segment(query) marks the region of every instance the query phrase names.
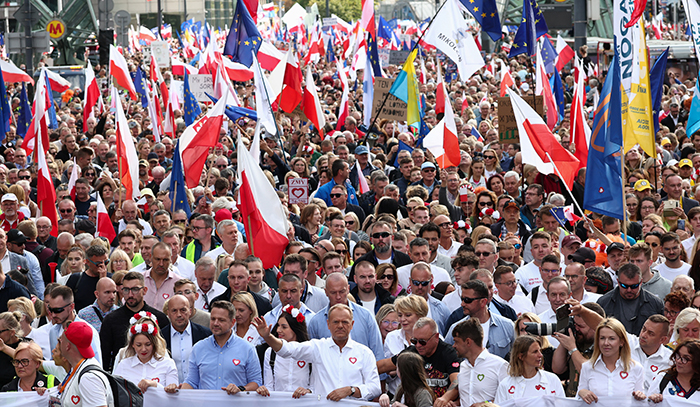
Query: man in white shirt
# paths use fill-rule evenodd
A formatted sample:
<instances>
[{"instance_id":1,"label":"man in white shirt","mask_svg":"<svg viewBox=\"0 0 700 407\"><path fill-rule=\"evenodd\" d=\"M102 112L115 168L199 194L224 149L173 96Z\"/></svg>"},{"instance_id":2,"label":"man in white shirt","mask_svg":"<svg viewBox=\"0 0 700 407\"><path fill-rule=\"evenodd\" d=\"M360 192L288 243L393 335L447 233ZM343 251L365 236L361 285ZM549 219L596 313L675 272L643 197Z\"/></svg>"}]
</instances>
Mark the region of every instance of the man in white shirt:
<instances>
[{"instance_id":1,"label":"man in white shirt","mask_svg":"<svg viewBox=\"0 0 700 407\"><path fill-rule=\"evenodd\" d=\"M203 256L197 263L195 266L195 272L197 288L197 292L199 296L196 300L194 305L196 309L208 311L210 303L217 297L226 291L226 287L214 280L216 269L215 261L209 257Z\"/></svg>"},{"instance_id":2,"label":"man in white shirt","mask_svg":"<svg viewBox=\"0 0 700 407\"><path fill-rule=\"evenodd\" d=\"M454 346L460 357L464 358L460 366L458 377L459 386L450 387L444 395L435 400L434 407L445 407L459 396L461 406L479 406L493 401L500 381L508 377L508 363L502 358L491 354L483 347L484 333L480 323L476 318L463 321L456 325L453 331Z\"/></svg>"},{"instance_id":3,"label":"man in white shirt","mask_svg":"<svg viewBox=\"0 0 700 407\"><path fill-rule=\"evenodd\" d=\"M549 254L542 259L540 266L540 277L543 282L539 285L534 287L527 296L534 305L536 314L540 314L546 311L550 306L550 302L547 295L547 288L550 281L555 277L561 275L561 271L559 258L554 254Z\"/></svg>"},{"instance_id":4,"label":"man in white shirt","mask_svg":"<svg viewBox=\"0 0 700 407\"><path fill-rule=\"evenodd\" d=\"M454 228L450 218L445 215L438 215L432 221L440 227L440 243L438 247L438 253L446 256L453 259L457 254L457 252L461 244L453 239L452 229Z\"/></svg>"},{"instance_id":5,"label":"man in white shirt","mask_svg":"<svg viewBox=\"0 0 700 407\"><path fill-rule=\"evenodd\" d=\"M444 296L442 301L447 307L450 313L461 307L461 294L462 290L461 286L469 280L471 273L479 267L479 260L476 256L470 255L458 255L452 262L452 268L454 269L455 287L454 291ZM527 301L523 296L522 298Z\"/></svg>"},{"instance_id":6,"label":"man in white shirt","mask_svg":"<svg viewBox=\"0 0 700 407\"><path fill-rule=\"evenodd\" d=\"M511 267L507 266L498 266L493 276L497 292L494 296L492 301L496 301L509 306L519 315L525 312L530 312L535 313L535 309L530 299L522 295L516 295L517 290L521 289L518 280L513 272Z\"/></svg>"},{"instance_id":7,"label":"man in white shirt","mask_svg":"<svg viewBox=\"0 0 700 407\"><path fill-rule=\"evenodd\" d=\"M127 222L133 221L137 221L144 227L142 232L144 236L153 234L153 230L149 223L140 217L140 211L136 204L133 200L125 200L122 205L122 210L123 218L119 221L117 234L126 229Z\"/></svg>"},{"instance_id":8,"label":"man in white shirt","mask_svg":"<svg viewBox=\"0 0 700 407\"><path fill-rule=\"evenodd\" d=\"M202 326L190 321L191 311L189 300L184 295L175 295L168 300L167 316L171 324L162 329L161 335L166 341L167 348L171 353L172 357L176 364L178 372L179 380L182 383L187 378L189 365L189 356L193 346L198 342L211 334L209 328Z\"/></svg>"},{"instance_id":9,"label":"man in white shirt","mask_svg":"<svg viewBox=\"0 0 700 407\"><path fill-rule=\"evenodd\" d=\"M689 223L695 233L689 237L681 242L686 251L686 253L693 253L692 249L698 237L700 237L700 206L689 209L687 217Z\"/></svg>"},{"instance_id":10,"label":"man in white shirt","mask_svg":"<svg viewBox=\"0 0 700 407\"><path fill-rule=\"evenodd\" d=\"M331 338L314 339L304 342L287 342L270 335L271 326L265 324L264 320L257 317L253 323L261 336L279 357L290 358L298 360L305 360L313 363L312 381L315 392L329 400L336 401L349 397L365 400L371 400L382 393L375 357L371 350L365 346L352 340L350 334L354 323L352 309L344 304L336 304L328 310L328 327L331 333Z\"/></svg>"},{"instance_id":11,"label":"man in white shirt","mask_svg":"<svg viewBox=\"0 0 700 407\"><path fill-rule=\"evenodd\" d=\"M595 302L601 297L601 295L587 291L584 287L587 278L585 273L586 271L585 266L580 263L572 262L564 269L564 276L569 282L571 290L571 297L582 303Z\"/></svg>"},{"instance_id":12,"label":"man in white shirt","mask_svg":"<svg viewBox=\"0 0 700 407\"><path fill-rule=\"evenodd\" d=\"M663 234L660 240L661 242L662 252L666 260L665 262L656 266L656 270L660 273L660 275L670 281L673 281L677 275L688 274L691 267L691 265L681 260L681 242L679 236L675 233L669 232L664 234Z\"/></svg>"},{"instance_id":13,"label":"man in white shirt","mask_svg":"<svg viewBox=\"0 0 700 407\"><path fill-rule=\"evenodd\" d=\"M409 255L413 263L409 265L405 265L397 268L397 275L399 284L403 287L410 287L410 277L413 266L418 262L422 262L429 264L430 258L430 250L429 243L426 239L420 238L414 238L409 245ZM448 272L444 269L435 265L429 265L433 278L433 286L443 281L450 282L453 282Z\"/></svg>"},{"instance_id":14,"label":"man in white shirt","mask_svg":"<svg viewBox=\"0 0 700 407\"><path fill-rule=\"evenodd\" d=\"M540 267L543 258L551 253L552 249L551 242L551 237L547 232L539 231L533 234L528 241L531 245L531 251L534 260L519 268L515 273L517 279L528 294L534 287L543 283L540 273Z\"/></svg>"},{"instance_id":15,"label":"man in white shirt","mask_svg":"<svg viewBox=\"0 0 700 407\"><path fill-rule=\"evenodd\" d=\"M181 277L196 282L195 269L194 263L180 256L181 250L181 240L179 235L173 230L167 230L162 237L162 241L171 247L172 252L171 257L172 271Z\"/></svg>"},{"instance_id":16,"label":"man in white shirt","mask_svg":"<svg viewBox=\"0 0 700 407\"><path fill-rule=\"evenodd\" d=\"M557 319L556 312L557 308L561 307L571 295L571 287L566 278L559 276L554 276L547 284L547 290L546 294L549 304L548 309L538 315L543 323L556 323ZM559 342L550 336L549 340L552 347L556 349L559 345Z\"/></svg>"},{"instance_id":17,"label":"man in white shirt","mask_svg":"<svg viewBox=\"0 0 700 407\"><path fill-rule=\"evenodd\" d=\"M220 246L204 254L206 256L211 258L216 261L219 255L226 254L233 255L239 239L238 236L238 229L234 220L226 219L219 222L216 229L218 235L222 242Z\"/></svg>"}]
</instances>

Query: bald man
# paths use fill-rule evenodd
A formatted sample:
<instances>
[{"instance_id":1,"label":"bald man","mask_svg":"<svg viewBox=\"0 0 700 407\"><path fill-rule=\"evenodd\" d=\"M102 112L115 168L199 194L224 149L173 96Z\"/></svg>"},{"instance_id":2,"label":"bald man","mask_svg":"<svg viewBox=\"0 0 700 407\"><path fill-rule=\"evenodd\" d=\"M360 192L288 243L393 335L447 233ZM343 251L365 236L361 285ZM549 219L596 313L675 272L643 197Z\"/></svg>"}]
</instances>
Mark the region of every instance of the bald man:
<instances>
[{"instance_id":1,"label":"bald man","mask_svg":"<svg viewBox=\"0 0 700 407\"><path fill-rule=\"evenodd\" d=\"M187 378L189 366L188 362L190 353L194 345L201 340L211 335L211 330L190 320L192 309L189 299L183 295L177 294L166 301L165 306L171 325L163 328L160 335L165 339L168 351L170 351L173 359L176 363L180 382L184 382L185 378Z\"/></svg>"},{"instance_id":2,"label":"bald man","mask_svg":"<svg viewBox=\"0 0 700 407\"><path fill-rule=\"evenodd\" d=\"M117 287L114 281L108 277L104 277L98 280L94 294L95 294L96 299L93 304L82 309L78 312L78 316L90 324L99 332L101 328L102 322L105 316L118 308L118 307L115 303L116 301Z\"/></svg>"}]
</instances>

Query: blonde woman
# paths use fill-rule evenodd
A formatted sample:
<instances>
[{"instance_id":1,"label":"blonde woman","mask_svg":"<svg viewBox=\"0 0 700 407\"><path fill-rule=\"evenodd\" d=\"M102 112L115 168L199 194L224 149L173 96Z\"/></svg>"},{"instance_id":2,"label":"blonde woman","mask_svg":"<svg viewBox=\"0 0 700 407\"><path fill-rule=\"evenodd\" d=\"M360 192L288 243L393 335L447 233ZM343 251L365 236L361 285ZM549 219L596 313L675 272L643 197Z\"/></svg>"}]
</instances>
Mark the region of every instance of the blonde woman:
<instances>
[{"instance_id":1,"label":"blonde woman","mask_svg":"<svg viewBox=\"0 0 700 407\"><path fill-rule=\"evenodd\" d=\"M232 303L236 311L235 316L235 321L233 329L236 335L243 339L253 347L257 346L261 341L260 337L256 328L251 322L258 316L257 306L253 297L249 292L239 292L232 297Z\"/></svg>"},{"instance_id":2,"label":"blonde woman","mask_svg":"<svg viewBox=\"0 0 700 407\"><path fill-rule=\"evenodd\" d=\"M107 267L107 273L113 273L117 271L128 271L133 268L132 263L128 256L126 252L120 249L115 249L112 253L109 259L109 263Z\"/></svg>"},{"instance_id":3,"label":"blonde woman","mask_svg":"<svg viewBox=\"0 0 700 407\"><path fill-rule=\"evenodd\" d=\"M393 304L397 314L400 329L397 329L388 333L384 343L384 352L386 359L400 353L411 345L411 340L413 336L413 328L415 324L419 319L428 316L429 308L427 301L423 297L415 295L398 297ZM395 394L400 383L400 379L393 377L389 377L386 381L387 391Z\"/></svg>"},{"instance_id":4,"label":"blonde woman","mask_svg":"<svg viewBox=\"0 0 700 407\"><path fill-rule=\"evenodd\" d=\"M61 265L60 272L61 276L56 280L60 284L65 284L70 276L72 274L84 272L86 268L85 261L86 257L85 252L80 245L77 244L70 247L65 259Z\"/></svg>"}]
</instances>

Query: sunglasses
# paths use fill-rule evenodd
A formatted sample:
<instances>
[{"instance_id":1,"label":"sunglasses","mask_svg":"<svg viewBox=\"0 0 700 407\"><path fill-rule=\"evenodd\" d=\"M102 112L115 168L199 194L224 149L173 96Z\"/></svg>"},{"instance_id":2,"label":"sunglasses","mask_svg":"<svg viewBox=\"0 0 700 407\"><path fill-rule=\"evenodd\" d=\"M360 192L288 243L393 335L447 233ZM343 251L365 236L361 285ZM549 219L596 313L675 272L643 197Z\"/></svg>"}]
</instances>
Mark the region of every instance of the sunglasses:
<instances>
[{"instance_id":1,"label":"sunglasses","mask_svg":"<svg viewBox=\"0 0 700 407\"><path fill-rule=\"evenodd\" d=\"M339 198L343 195L339 193L334 193L336 194L330 194L330 197L333 198Z\"/></svg>"},{"instance_id":2,"label":"sunglasses","mask_svg":"<svg viewBox=\"0 0 700 407\"><path fill-rule=\"evenodd\" d=\"M94 265L98 267L102 266L106 266L105 267L109 264L109 260L100 261L96 262L88 258L88 261Z\"/></svg>"},{"instance_id":3,"label":"sunglasses","mask_svg":"<svg viewBox=\"0 0 700 407\"><path fill-rule=\"evenodd\" d=\"M488 156L484 156L484 159L494 159L497 157L489 155Z\"/></svg>"},{"instance_id":4,"label":"sunglasses","mask_svg":"<svg viewBox=\"0 0 700 407\"><path fill-rule=\"evenodd\" d=\"M355 221L353 220L346 220L345 223L346 221L346 226L351 226L355 224Z\"/></svg>"},{"instance_id":5,"label":"sunglasses","mask_svg":"<svg viewBox=\"0 0 700 407\"><path fill-rule=\"evenodd\" d=\"M413 345L419 344L422 346L426 346L429 340L431 339L421 339L411 338L410 341Z\"/></svg>"},{"instance_id":6,"label":"sunglasses","mask_svg":"<svg viewBox=\"0 0 700 407\"><path fill-rule=\"evenodd\" d=\"M430 280L424 281L415 280L411 280L411 283L415 286L420 286L424 287L428 286L431 282Z\"/></svg>"},{"instance_id":7,"label":"sunglasses","mask_svg":"<svg viewBox=\"0 0 700 407\"><path fill-rule=\"evenodd\" d=\"M494 254L493 252L476 252L474 253L476 257L486 257L490 256Z\"/></svg>"},{"instance_id":8,"label":"sunglasses","mask_svg":"<svg viewBox=\"0 0 700 407\"><path fill-rule=\"evenodd\" d=\"M56 308L48 307L48 311L53 314L57 314L61 313L67 308L74 303L69 303L62 307L58 308Z\"/></svg>"},{"instance_id":9,"label":"sunglasses","mask_svg":"<svg viewBox=\"0 0 700 407\"><path fill-rule=\"evenodd\" d=\"M21 180L30 180L31 178L31 176L26 175L24 176L19 176L18 178Z\"/></svg>"},{"instance_id":10,"label":"sunglasses","mask_svg":"<svg viewBox=\"0 0 700 407\"><path fill-rule=\"evenodd\" d=\"M475 298L465 297L461 297L462 302L463 302L466 304L470 304L474 301L475 301L486 298L487 297L479 297Z\"/></svg>"},{"instance_id":11,"label":"sunglasses","mask_svg":"<svg viewBox=\"0 0 700 407\"><path fill-rule=\"evenodd\" d=\"M72 213L72 209L62 209L61 208L60 213Z\"/></svg>"},{"instance_id":12,"label":"sunglasses","mask_svg":"<svg viewBox=\"0 0 700 407\"><path fill-rule=\"evenodd\" d=\"M392 274L383 274L379 279L379 280L383 280L385 279L393 281L394 279L394 275Z\"/></svg>"},{"instance_id":13,"label":"sunglasses","mask_svg":"<svg viewBox=\"0 0 700 407\"><path fill-rule=\"evenodd\" d=\"M478 203L479 207L483 207L485 206L492 207L494 206L493 202L489 202L491 201L487 202L480 202Z\"/></svg>"},{"instance_id":14,"label":"sunglasses","mask_svg":"<svg viewBox=\"0 0 700 407\"><path fill-rule=\"evenodd\" d=\"M388 238L391 234L388 232L380 232L378 233L374 233L372 234L372 238L376 239L383 238Z\"/></svg>"},{"instance_id":15,"label":"sunglasses","mask_svg":"<svg viewBox=\"0 0 700 407\"><path fill-rule=\"evenodd\" d=\"M345 255L347 252L347 250L343 249L338 249L334 251L338 253L338 254Z\"/></svg>"},{"instance_id":16,"label":"sunglasses","mask_svg":"<svg viewBox=\"0 0 700 407\"><path fill-rule=\"evenodd\" d=\"M427 168L422 170L424 172L435 172L435 169L431 168Z\"/></svg>"},{"instance_id":17,"label":"sunglasses","mask_svg":"<svg viewBox=\"0 0 700 407\"><path fill-rule=\"evenodd\" d=\"M513 245L515 249L519 249L518 250L522 248L522 245L519 243Z\"/></svg>"},{"instance_id":18,"label":"sunglasses","mask_svg":"<svg viewBox=\"0 0 700 407\"><path fill-rule=\"evenodd\" d=\"M640 285L641 283L632 284L628 284L630 285L620 282L619 283L620 287L624 289L637 289Z\"/></svg>"}]
</instances>

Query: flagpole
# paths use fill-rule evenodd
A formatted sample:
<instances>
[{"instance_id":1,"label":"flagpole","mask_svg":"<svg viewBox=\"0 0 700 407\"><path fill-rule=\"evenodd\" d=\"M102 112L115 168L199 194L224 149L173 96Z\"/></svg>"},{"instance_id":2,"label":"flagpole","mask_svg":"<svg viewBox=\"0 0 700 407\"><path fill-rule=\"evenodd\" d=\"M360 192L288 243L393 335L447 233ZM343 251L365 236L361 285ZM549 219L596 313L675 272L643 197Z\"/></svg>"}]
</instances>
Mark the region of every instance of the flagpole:
<instances>
[{"instance_id":1,"label":"flagpole","mask_svg":"<svg viewBox=\"0 0 700 407\"><path fill-rule=\"evenodd\" d=\"M579 210L583 217L586 218L585 213L574 197L571 190L570 190L563 177L551 156L550 156L549 152L545 152L545 153L560 179L564 185L566 189L574 204Z\"/></svg>"},{"instance_id":2,"label":"flagpole","mask_svg":"<svg viewBox=\"0 0 700 407\"><path fill-rule=\"evenodd\" d=\"M253 239L251 234L251 236L248 236L248 242L251 255L255 256ZM249 214L247 217L248 227L248 231L252 231L252 226L251 217Z\"/></svg>"},{"instance_id":3,"label":"flagpole","mask_svg":"<svg viewBox=\"0 0 700 407\"><path fill-rule=\"evenodd\" d=\"M385 95L383 100L376 112L376 114L367 130L367 134L365 138L360 141L359 145L364 145L367 143L367 139L372 132L372 129L376 123L377 119L385 104L391 94L388 91ZM423 31L418 39L409 52L409 55L417 48L425 34L429 29L434 21L436 16L447 2L448 1L444 1L440 6L433 17L429 22L427 27ZM376 47L376 41L375 44Z\"/></svg>"},{"instance_id":4,"label":"flagpole","mask_svg":"<svg viewBox=\"0 0 700 407\"><path fill-rule=\"evenodd\" d=\"M622 187L621 192L622 190L623 213L623 217L621 226L622 236L623 234L624 243L627 243L627 214L626 201L624 168L625 170L624 157L624 153L623 146L620 147L621 161L621 181Z\"/></svg>"}]
</instances>

